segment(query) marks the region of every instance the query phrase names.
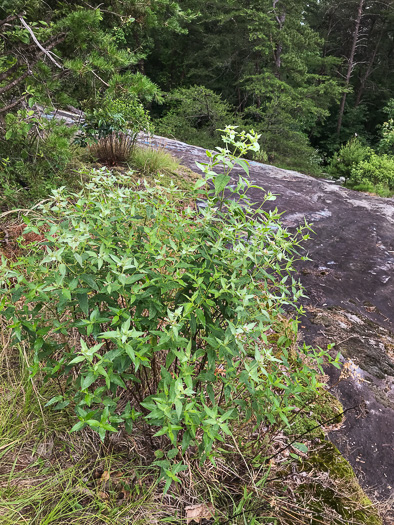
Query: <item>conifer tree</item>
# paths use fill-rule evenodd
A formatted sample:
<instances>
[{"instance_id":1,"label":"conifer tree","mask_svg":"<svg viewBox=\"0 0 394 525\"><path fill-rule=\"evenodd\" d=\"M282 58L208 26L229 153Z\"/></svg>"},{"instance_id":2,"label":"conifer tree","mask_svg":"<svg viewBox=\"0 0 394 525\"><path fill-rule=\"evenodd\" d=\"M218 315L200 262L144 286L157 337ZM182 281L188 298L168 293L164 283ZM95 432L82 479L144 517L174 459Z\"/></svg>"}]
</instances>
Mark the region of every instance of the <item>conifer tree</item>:
<instances>
[{"instance_id":1,"label":"conifer tree","mask_svg":"<svg viewBox=\"0 0 394 525\"><path fill-rule=\"evenodd\" d=\"M59 104L76 104L94 98L104 90L111 88L131 89L142 95L153 95L159 90L147 79L141 80L143 62L151 45L148 32L155 27L165 27L168 32L183 31L180 24L186 16L177 3L169 0L156 0L149 2L137 2L133 0L112 0L104 4L96 0L90 2L69 0L64 2L36 0L4 0L0 9L0 115L13 110L34 94L35 100L46 105Z\"/></svg>"}]
</instances>

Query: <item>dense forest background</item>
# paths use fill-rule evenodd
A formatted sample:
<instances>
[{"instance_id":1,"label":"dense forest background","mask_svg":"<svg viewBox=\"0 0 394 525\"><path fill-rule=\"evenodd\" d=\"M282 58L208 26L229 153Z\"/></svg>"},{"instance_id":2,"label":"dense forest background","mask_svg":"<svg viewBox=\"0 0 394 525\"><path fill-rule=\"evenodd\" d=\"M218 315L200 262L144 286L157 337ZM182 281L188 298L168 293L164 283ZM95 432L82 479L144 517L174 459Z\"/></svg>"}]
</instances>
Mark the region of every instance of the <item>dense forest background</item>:
<instances>
[{"instance_id":1,"label":"dense forest background","mask_svg":"<svg viewBox=\"0 0 394 525\"><path fill-rule=\"evenodd\" d=\"M168 0L54 1L28 0L4 0L0 9L0 119L3 123L3 134L7 133L6 115L37 103L46 107L76 107L85 111L103 105L103 98L138 100L151 115L152 128L158 133L211 148L220 142L219 128L232 123L261 133L262 160L316 175L323 170L344 144L356 136L358 151L351 154L360 156L360 146L381 149L380 153L391 154L394 146L389 139L382 150L382 141L393 128L390 124L394 111L394 0L291 0L185 0L178 2Z\"/></svg>"}]
</instances>

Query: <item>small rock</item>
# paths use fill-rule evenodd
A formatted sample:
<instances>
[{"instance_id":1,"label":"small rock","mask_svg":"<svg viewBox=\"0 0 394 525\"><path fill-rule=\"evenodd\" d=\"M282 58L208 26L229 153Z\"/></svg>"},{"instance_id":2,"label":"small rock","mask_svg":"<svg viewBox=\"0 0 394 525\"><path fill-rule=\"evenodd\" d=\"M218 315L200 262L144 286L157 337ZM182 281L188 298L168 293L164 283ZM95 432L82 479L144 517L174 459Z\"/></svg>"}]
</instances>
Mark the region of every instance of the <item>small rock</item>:
<instances>
[{"instance_id":1,"label":"small rock","mask_svg":"<svg viewBox=\"0 0 394 525\"><path fill-rule=\"evenodd\" d=\"M54 446L54 442L52 438L48 440L44 441L39 444L36 452L38 456L42 457L47 459L51 457Z\"/></svg>"},{"instance_id":2,"label":"small rock","mask_svg":"<svg viewBox=\"0 0 394 525\"><path fill-rule=\"evenodd\" d=\"M343 312L344 315L352 322L359 325L363 325L364 323L360 318L353 314L351 314L348 312Z\"/></svg>"}]
</instances>

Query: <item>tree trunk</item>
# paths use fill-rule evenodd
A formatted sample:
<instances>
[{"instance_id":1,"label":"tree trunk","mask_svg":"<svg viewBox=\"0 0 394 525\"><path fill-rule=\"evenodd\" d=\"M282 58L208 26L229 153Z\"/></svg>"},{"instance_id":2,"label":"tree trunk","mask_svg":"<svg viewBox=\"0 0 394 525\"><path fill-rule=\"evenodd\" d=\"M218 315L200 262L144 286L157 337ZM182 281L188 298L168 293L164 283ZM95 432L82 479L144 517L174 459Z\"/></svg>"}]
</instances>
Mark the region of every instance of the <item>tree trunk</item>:
<instances>
[{"instance_id":1,"label":"tree trunk","mask_svg":"<svg viewBox=\"0 0 394 525\"><path fill-rule=\"evenodd\" d=\"M283 43L279 40L274 51L275 75L279 80L280 76L281 60L281 56L283 48ZM275 14L276 20L279 26L279 32L281 32L286 19L286 13L285 8L280 15ZM276 5L278 2L278 0L273 0L273 6L274 12L276 9Z\"/></svg>"},{"instance_id":2,"label":"tree trunk","mask_svg":"<svg viewBox=\"0 0 394 525\"><path fill-rule=\"evenodd\" d=\"M346 89L348 88L353 70L354 66L354 59L358 41L359 37L360 26L362 17L364 4L364 0L360 0L358 10L352 45L352 46L348 62L348 66L345 85ZM347 95L347 90L343 94L340 107L337 126L337 134L339 135L341 130L343 117Z\"/></svg>"}]
</instances>

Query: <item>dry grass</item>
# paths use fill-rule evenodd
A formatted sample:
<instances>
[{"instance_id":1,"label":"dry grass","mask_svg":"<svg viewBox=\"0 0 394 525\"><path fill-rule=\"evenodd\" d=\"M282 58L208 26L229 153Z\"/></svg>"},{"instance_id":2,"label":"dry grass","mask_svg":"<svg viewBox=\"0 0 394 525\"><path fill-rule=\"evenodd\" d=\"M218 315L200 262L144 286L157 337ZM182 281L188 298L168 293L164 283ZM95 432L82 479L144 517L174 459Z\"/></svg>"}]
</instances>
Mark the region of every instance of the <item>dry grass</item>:
<instances>
[{"instance_id":1,"label":"dry grass","mask_svg":"<svg viewBox=\"0 0 394 525\"><path fill-rule=\"evenodd\" d=\"M128 134L117 132L119 133L113 133L105 137L101 138L95 143L89 146L89 150L90 154L104 164L109 166L113 166L117 164L126 162L130 156L134 147L136 136L135 134Z\"/></svg>"}]
</instances>

